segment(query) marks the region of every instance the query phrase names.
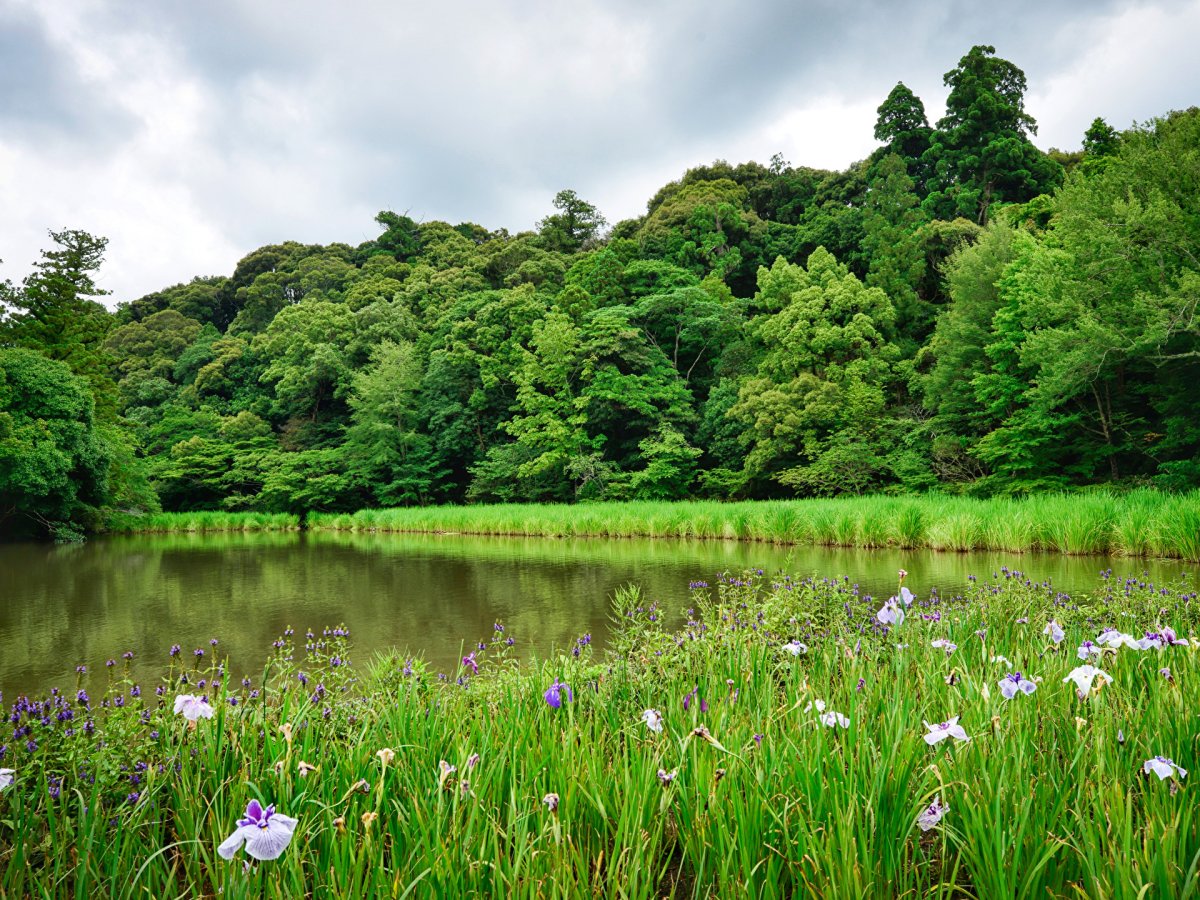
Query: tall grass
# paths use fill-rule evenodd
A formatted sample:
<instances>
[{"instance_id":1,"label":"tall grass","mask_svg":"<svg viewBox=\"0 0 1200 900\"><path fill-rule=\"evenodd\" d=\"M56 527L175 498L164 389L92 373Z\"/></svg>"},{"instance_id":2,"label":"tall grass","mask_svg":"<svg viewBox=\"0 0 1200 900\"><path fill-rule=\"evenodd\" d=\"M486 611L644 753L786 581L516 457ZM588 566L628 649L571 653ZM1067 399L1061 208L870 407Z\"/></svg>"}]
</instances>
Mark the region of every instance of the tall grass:
<instances>
[{"instance_id":1,"label":"tall grass","mask_svg":"<svg viewBox=\"0 0 1200 900\"><path fill-rule=\"evenodd\" d=\"M300 530L300 519L299 515L283 513L201 511L186 512L167 512L136 516L120 516L110 526L109 531L113 533L178 533L284 531Z\"/></svg>"},{"instance_id":2,"label":"tall grass","mask_svg":"<svg viewBox=\"0 0 1200 900\"><path fill-rule=\"evenodd\" d=\"M580 504L451 506L366 510L353 514L309 514L308 527L321 530L419 532L537 536L686 537L870 548L927 548L951 551L990 550L1153 556L1200 560L1200 490L1175 496L1142 489L1122 495L1106 493L1038 495L1027 498L978 499L935 495L901 498L878 496L847 498L740 502L637 502Z\"/></svg>"},{"instance_id":3,"label":"tall grass","mask_svg":"<svg viewBox=\"0 0 1200 900\"><path fill-rule=\"evenodd\" d=\"M1109 579L1091 595L1065 601L1049 587L1008 571L997 583L975 584L960 598L919 595L905 622L890 631L875 620L876 608L844 580L740 574L694 590L691 621L675 633L633 588L614 599L615 640L603 656L583 637L560 656L526 665L513 660L501 626L463 665L441 677L420 661L397 656L359 663L341 630L282 636L264 673L245 687L210 647L168 659L159 695L135 686L119 664L64 694L13 704L1 764L14 770L14 784L0 794L0 896L105 898L211 896L227 898L374 897L977 897L1196 898L1200 856L1200 813L1189 777L1165 781L1141 775L1142 762L1158 754L1197 769L1200 655L1186 647L1114 651L1098 661L1113 681L1081 700L1064 678L1078 663L1074 648L1108 624L1136 633L1169 625L1194 639L1199 617L1192 588ZM300 821L281 858L245 867L215 854L252 797ZM170 708L176 693L207 694L216 712L191 730ZM927 746L924 725L958 715L971 741ZM1039 683L1034 693L1003 700L998 683L1014 667ZM920 831L917 817L937 796L950 810L933 830ZM549 706L544 693L555 679L571 686L559 709ZM1054 646L1041 627L1052 616L1064 625L1068 640ZM822 725L817 700L847 717L847 727ZM644 709L662 712L662 733L647 728ZM798 656L783 651L792 638L809 646ZM958 644L950 653L930 643L940 637Z\"/></svg>"}]
</instances>

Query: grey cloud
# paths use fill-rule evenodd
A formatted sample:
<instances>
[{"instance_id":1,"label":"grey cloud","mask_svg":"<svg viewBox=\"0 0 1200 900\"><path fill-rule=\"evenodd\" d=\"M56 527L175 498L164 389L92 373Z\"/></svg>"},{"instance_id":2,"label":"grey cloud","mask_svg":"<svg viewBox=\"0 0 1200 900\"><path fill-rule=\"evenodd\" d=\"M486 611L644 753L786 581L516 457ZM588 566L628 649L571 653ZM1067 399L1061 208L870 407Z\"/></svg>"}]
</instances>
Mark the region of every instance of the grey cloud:
<instances>
[{"instance_id":1,"label":"grey cloud","mask_svg":"<svg viewBox=\"0 0 1200 900\"><path fill-rule=\"evenodd\" d=\"M0 6L0 122L10 139L34 143L86 142L93 147L110 146L130 123L129 117L81 77L66 53L52 43L38 19L17 8Z\"/></svg>"},{"instance_id":2,"label":"grey cloud","mask_svg":"<svg viewBox=\"0 0 1200 900\"><path fill-rule=\"evenodd\" d=\"M708 163L713 155L732 157L739 137L763 130L795 108L823 101L874 108L899 79L912 86L935 116L945 96L941 78L974 43L988 43L1027 72L1031 94L1089 51L1088 34L1107 17L1136 5L1129 0L1011 0L1007 4L768 0L740 4L725 0L621 0L408 4L378 0L347 5L276 0L166 0L154 3L108 3L87 15L100 47L106 35L145 34L162 47L181 77L199 85L204 118L180 153L172 187L185 191L202 223L245 251L281 239L360 241L374 234L373 212L390 207L423 219L469 220L514 231L532 227L559 188L572 187L594 200L631 176L678 178L680 160ZM7 132L75 134L79 153L93 152L91 135L120 131L102 98L89 95L72 68L27 16L0 13L0 116ZM1168 108L1131 85L1126 103L1144 119ZM638 212L601 208L611 220ZM15 89L27 79L37 87L25 97ZM864 123L860 146L870 148L870 123ZM1185 0L1164 0L1156 7L1179 9ZM182 268L181 281L199 270Z\"/></svg>"}]
</instances>

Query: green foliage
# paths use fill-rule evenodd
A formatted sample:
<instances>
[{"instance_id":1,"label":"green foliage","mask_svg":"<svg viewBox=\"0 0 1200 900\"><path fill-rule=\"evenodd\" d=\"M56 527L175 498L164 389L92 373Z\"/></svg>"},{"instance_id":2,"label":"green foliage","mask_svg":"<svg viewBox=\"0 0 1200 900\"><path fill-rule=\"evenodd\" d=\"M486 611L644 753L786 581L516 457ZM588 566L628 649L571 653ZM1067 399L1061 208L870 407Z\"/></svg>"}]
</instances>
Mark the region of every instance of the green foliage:
<instances>
[{"instance_id":1,"label":"green foliage","mask_svg":"<svg viewBox=\"0 0 1200 900\"><path fill-rule=\"evenodd\" d=\"M760 269L757 307L779 310L755 323L764 351L756 373L742 382L737 403L727 414L745 425L742 440L749 449L744 466L748 476L760 480L771 478L794 487L827 483L812 466L836 472L839 465L826 457L836 444L859 439L882 427L887 388L900 352L885 338L894 321L894 310L886 293L866 286L822 248L811 255L806 270L778 258L771 269ZM844 489L857 490L864 486L858 473L845 472Z\"/></svg>"},{"instance_id":2,"label":"green foliage","mask_svg":"<svg viewBox=\"0 0 1200 900\"><path fill-rule=\"evenodd\" d=\"M113 447L96 425L94 401L87 381L71 373L69 366L30 349L0 350L0 535L13 536L75 534L98 525L100 507L110 499L109 469L113 460Z\"/></svg>"},{"instance_id":3,"label":"green foliage","mask_svg":"<svg viewBox=\"0 0 1200 900\"><path fill-rule=\"evenodd\" d=\"M1024 109L1025 73L1012 63L994 56L996 48L977 44L943 80L950 89L945 115L938 123L924 160L932 165L931 192L924 202L931 217L946 218L961 216L986 224L992 204L1003 202L1022 202L1052 189L1062 181L1062 169L1031 143L1028 136L1036 133L1036 123Z\"/></svg>"},{"instance_id":4,"label":"green foliage","mask_svg":"<svg viewBox=\"0 0 1200 900\"><path fill-rule=\"evenodd\" d=\"M546 217L538 223L539 234L548 249L569 253L578 250L590 242L594 241L607 223L595 206L583 200L572 190L561 190L556 195L552 203L557 212Z\"/></svg>"},{"instance_id":5,"label":"green foliage","mask_svg":"<svg viewBox=\"0 0 1200 900\"><path fill-rule=\"evenodd\" d=\"M1197 375L1197 113L1177 113L1121 134L1096 118L1078 151L1039 151L1022 71L982 44L972 48L946 76L946 115L931 128L921 99L899 82L878 108L876 152L838 172L793 165L777 153L768 163L716 161L691 168L654 194L644 216L607 227L596 207L565 189L534 230L517 233L379 212L380 235L359 245L279 243L247 253L230 274L173 285L108 311L95 301L105 240L63 230L23 284L0 283L0 346L35 348L87 378L102 433L119 452L130 507L154 507L151 486L172 510L304 510L305 497L320 508L458 502L702 496L720 498L930 490L1008 494L1108 483L1188 490L1200 479L1200 401L1193 389Z\"/></svg>"}]
</instances>

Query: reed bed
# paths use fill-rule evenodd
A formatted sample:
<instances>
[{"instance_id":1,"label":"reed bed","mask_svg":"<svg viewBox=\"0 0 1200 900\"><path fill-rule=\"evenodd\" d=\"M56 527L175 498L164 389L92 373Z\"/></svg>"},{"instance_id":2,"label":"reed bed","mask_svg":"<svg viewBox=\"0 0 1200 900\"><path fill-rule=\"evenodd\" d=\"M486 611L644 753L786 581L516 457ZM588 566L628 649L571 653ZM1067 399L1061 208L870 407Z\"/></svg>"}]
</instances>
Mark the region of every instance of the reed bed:
<instances>
[{"instance_id":1,"label":"reed bed","mask_svg":"<svg viewBox=\"0 0 1200 900\"><path fill-rule=\"evenodd\" d=\"M417 507L361 511L353 514L309 514L307 526L316 530L422 532L558 537L682 537L867 548L926 548L949 551L996 550L1008 552L1045 551L1076 555L1099 554L1200 560L1200 491L1174 495L1142 489L1125 494L1105 493L1037 495L1026 498L981 499L935 495L897 498L883 496L728 503L698 501Z\"/></svg>"},{"instance_id":2,"label":"reed bed","mask_svg":"<svg viewBox=\"0 0 1200 900\"><path fill-rule=\"evenodd\" d=\"M188 512L164 512L138 516L123 516L116 519L108 529L111 533L186 533L295 531L301 528L301 518L297 514L253 512L192 511Z\"/></svg>"},{"instance_id":3,"label":"reed bed","mask_svg":"<svg viewBox=\"0 0 1200 900\"><path fill-rule=\"evenodd\" d=\"M1164 585L1107 577L1086 597L1067 597L1017 571L951 598L916 589L911 606L899 590L887 625L887 602L860 595L848 578L802 579L749 571L694 585L687 624L675 631L631 588L613 601L614 639L603 653L585 635L552 659L518 664L503 622L444 674L404 655L359 662L343 628L281 636L263 674L239 681L214 644L166 654L159 686L134 684L119 661L68 691L12 703L0 764L0 896L296 898L305 897L991 897L1190 898L1200 892L1200 806L1192 798L1200 691L1196 594L1191 583ZM217 853L254 800L295 821L271 859L247 859L265 846L253 821L247 845L229 862ZM1091 652L1101 628L1129 632L1120 645ZM1081 653L1105 673L1077 688ZM1031 687L1004 698L1018 671ZM201 716L191 726L174 706Z\"/></svg>"}]
</instances>

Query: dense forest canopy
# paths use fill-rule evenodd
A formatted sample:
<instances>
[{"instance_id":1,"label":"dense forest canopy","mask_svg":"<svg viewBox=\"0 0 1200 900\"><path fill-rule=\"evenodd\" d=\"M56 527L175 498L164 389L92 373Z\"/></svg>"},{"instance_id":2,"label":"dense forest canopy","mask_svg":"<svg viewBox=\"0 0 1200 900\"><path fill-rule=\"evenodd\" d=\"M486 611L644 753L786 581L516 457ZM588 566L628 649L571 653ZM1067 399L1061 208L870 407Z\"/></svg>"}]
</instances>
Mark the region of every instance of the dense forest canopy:
<instances>
[{"instance_id":1,"label":"dense forest canopy","mask_svg":"<svg viewBox=\"0 0 1200 900\"><path fill-rule=\"evenodd\" d=\"M1200 484L1200 111L1176 112L1121 133L1097 118L1074 153L1042 152L1031 142L1037 126L1024 107L1025 75L990 47L977 45L946 76L946 115L931 126L921 100L899 83L878 107L876 153L840 172L793 166L776 155L767 165L715 163L692 169L650 198L645 215L608 226L599 210L567 189L533 231L513 234L380 212L378 237L359 246L280 243L250 252L229 275L195 278L108 310L95 299L105 240L77 231L51 232L52 244L23 283L0 286L0 533L66 533L98 527L109 509L348 510L379 505L628 498L740 498L924 491L1015 493L1107 483L1183 488Z\"/></svg>"}]
</instances>

